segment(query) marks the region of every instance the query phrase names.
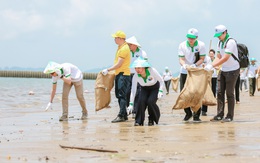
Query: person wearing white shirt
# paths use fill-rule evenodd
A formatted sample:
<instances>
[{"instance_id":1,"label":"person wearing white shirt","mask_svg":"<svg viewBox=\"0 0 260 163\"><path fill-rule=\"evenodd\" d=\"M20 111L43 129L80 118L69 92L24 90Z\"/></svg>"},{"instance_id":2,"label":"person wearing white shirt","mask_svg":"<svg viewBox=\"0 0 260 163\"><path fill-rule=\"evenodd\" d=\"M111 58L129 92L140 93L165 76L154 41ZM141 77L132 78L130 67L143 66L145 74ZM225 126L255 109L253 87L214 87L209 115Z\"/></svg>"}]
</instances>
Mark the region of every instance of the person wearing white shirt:
<instances>
[{"instance_id":1,"label":"person wearing white shirt","mask_svg":"<svg viewBox=\"0 0 260 163\"><path fill-rule=\"evenodd\" d=\"M66 63L60 64L50 61L52 62L49 62L44 71L45 74L50 74L52 77L52 90L51 94L50 101L47 106L46 109L47 110L52 107L53 100L55 96L56 92L57 84L58 79L63 81L62 102L62 115L59 119L59 121L67 121L68 119L68 101L69 93L71 89L72 86L74 86L77 98L81 106L82 110L82 115L81 119L86 121L88 113L86 107L86 105L83 93L83 75L79 68L76 66L70 63Z\"/></svg>"},{"instance_id":2,"label":"person wearing white shirt","mask_svg":"<svg viewBox=\"0 0 260 163\"><path fill-rule=\"evenodd\" d=\"M210 70L214 67L222 65L221 70L219 73L218 80L217 106L217 115L212 118L211 121L216 121L229 122L233 121L234 116L235 98L234 91L235 93L235 86L240 70L240 66L238 61L234 59L233 54L237 59L238 57L238 53L237 44L235 40L230 37L226 27L223 25L219 25L215 27L215 33L214 37L217 37L219 40L217 47L217 56L219 60L217 60L217 61L207 65L204 69L209 70ZM228 113L227 113L225 118L223 119L224 115L225 101L225 92L227 97Z\"/></svg>"},{"instance_id":3,"label":"person wearing white shirt","mask_svg":"<svg viewBox=\"0 0 260 163\"><path fill-rule=\"evenodd\" d=\"M205 44L204 42L197 40L198 36L198 30L194 28L190 28L192 29L189 29L187 35L186 33L187 40L179 44L178 52L179 62L181 66L180 73L180 91L183 89L186 81L187 75L187 71L186 69L188 66L193 67L199 67L203 62L206 55ZM186 114L183 120L183 121L187 122L193 115L193 121L196 122L201 122L200 118L201 108L196 112L192 113L191 109L189 106L188 108L184 108L184 110Z\"/></svg>"},{"instance_id":4,"label":"person wearing white shirt","mask_svg":"<svg viewBox=\"0 0 260 163\"><path fill-rule=\"evenodd\" d=\"M250 58L250 64L248 68L247 74L249 82L249 94L250 96L254 96L255 91L256 87L256 76L258 67L257 67L256 63L256 59L254 58Z\"/></svg>"},{"instance_id":5,"label":"person wearing white shirt","mask_svg":"<svg viewBox=\"0 0 260 163\"><path fill-rule=\"evenodd\" d=\"M211 87L214 97L216 97L216 93L217 81L217 71L214 67L212 76L211 81ZM203 63L203 67L204 67L209 64L213 64L211 63L214 61L215 57L215 51L214 49L210 49L208 56L206 56ZM207 116L207 114L208 106L204 105L202 107L202 116Z\"/></svg>"},{"instance_id":6,"label":"person wearing white shirt","mask_svg":"<svg viewBox=\"0 0 260 163\"><path fill-rule=\"evenodd\" d=\"M169 93L169 89L171 82L172 77L171 70L170 72L168 67L165 67L165 71L163 73L163 77L165 85L166 91L167 91L166 94L167 96Z\"/></svg>"},{"instance_id":7,"label":"person wearing white shirt","mask_svg":"<svg viewBox=\"0 0 260 163\"><path fill-rule=\"evenodd\" d=\"M148 60L148 57L146 53L142 48L141 50L141 46L140 44L137 40L135 36L133 36L129 38L125 40L126 41L130 49L131 53L131 64L137 59L140 57L141 57L146 60ZM135 119L135 116L138 108L137 107L139 97L141 88L139 84L138 83L136 95L135 98L135 100L132 113L132 118ZM127 104L129 104L130 98L131 89L129 89L129 92L127 94ZM131 82L133 77L135 70L134 68L130 68L131 76ZM130 86L131 88L131 85Z\"/></svg>"},{"instance_id":8,"label":"person wearing white shirt","mask_svg":"<svg viewBox=\"0 0 260 163\"><path fill-rule=\"evenodd\" d=\"M245 91L247 92L248 91L247 80L247 74L246 76L247 70L249 68L241 68L240 71L240 91L242 91L243 83L244 85Z\"/></svg>"},{"instance_id":9,"label":"person wearing white shirt","mask_svg":"<svg viewBox=\"0 0 260 163\"><path fill-rule=\"evenodd\" d=\"M131 112L133 108L134 100L138 83L140 84L141 88L138 104L138 107L135 119L135 126L142 126L144 125L145 115L145 111L147 107L149 115L148 120L148 125L150 126L154 125L154 121L157 125L158 124L160 116L160 110L157 104L156 105L157 100L163 97L163 94L164 82L161 76L155 68L151 67L151 66L148 62L148 61L141 58L138 59L132 63L131 67L136 69L135 70L136 72L133 77L132 84L130 100L129 106L127 109L129 114Z\"/></svg>"}]
</instances>

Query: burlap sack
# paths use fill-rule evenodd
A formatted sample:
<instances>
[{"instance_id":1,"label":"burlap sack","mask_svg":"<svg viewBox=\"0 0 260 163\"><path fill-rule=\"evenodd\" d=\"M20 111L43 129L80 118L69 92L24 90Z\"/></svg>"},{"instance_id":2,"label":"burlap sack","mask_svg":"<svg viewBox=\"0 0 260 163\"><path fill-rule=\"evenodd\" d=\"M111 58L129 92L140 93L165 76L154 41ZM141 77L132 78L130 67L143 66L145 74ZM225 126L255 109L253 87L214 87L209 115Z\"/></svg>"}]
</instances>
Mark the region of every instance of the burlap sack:
<instances>
[{"instance_id":1,"label":"burlap sack","mask_svg":"<svg viewBox=\"0 0 260 163\"><path fill-rule=\"evenodd\" d=\"M187 78L184 87L180 93L175 104L172 109L183 109L189 107L195 112L202 106L202 101L208 85L208 72L202 68L187 68Z\"/></svg>"},{"instance_id":2,"label":"burlap sack","mask_svg":"<svg viewBox=\"0 0 260 163\"><path fill-rule=\"evenodd\" d=\"M260 78L259 76L256 80L256 82L257 90L260 91Z\"/></svg>"},{"instance_id":3,"label":"burlap sack","mask_svg":"<svg viewBox=\"0 0 260 163\"><path fill-rule=\"evenodd\" d=\"M212 75L213 71L207 71L208 84L207 85L206 91L204 95L204 97L202 101L203 106L204 105L211 106L217 105L217 101L215 97L214 96L213 91L212 93L211 83Z\"/></svg>"},{"instance_id":4,"label":"burlap sack","mask_svg":"<svg viewBox=\"0 0 260 163\"><path fill-rule=\"evenodd\" d=\"M171 79L172 88L176 93L178 91L179 77L176 77Z\"/></svg>"},{"instance_id":5,"label":"burlap sack","mask_svg":"<svg viewBox=\"0 0 260 163\"><path fill-rule=\"evenodd\" d=\"M109 106L111 99L111 97L110 92L114 85L114 81L115 75L113 72L110 72L105 76L101 74L103 73L99 72L96 79L95 86L95 110L98 111Z\"/></svg>"}]
</instances>

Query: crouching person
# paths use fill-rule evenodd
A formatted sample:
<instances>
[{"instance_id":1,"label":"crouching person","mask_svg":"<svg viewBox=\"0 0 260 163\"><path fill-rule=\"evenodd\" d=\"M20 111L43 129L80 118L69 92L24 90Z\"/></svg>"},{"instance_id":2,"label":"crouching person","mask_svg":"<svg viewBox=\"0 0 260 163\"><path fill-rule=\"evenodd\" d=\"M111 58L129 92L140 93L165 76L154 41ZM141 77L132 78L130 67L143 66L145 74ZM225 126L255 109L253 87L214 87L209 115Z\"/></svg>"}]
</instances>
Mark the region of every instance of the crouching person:
<instances>
[{"instance_id":1,"label":"crouching person","mask_svg":"<svg viewBox=\"0 0 260 163\"><path fill-rule=\"evenodd\" d=\"M156 69L151 67L147 60L145 60L142 58L138 58L137 60L132 63L131 68L135 68L135 73L132 80L132 85L130 99L129 107L127 109L129 114L130 113L131 113L136 92L137 87L137 83L139 83L141 87L140 95L138 100L136 116L135 121L135 126L142 126L144 125L145 115L145 111L148 106L148 115L149 113L148 120L148 125L150 126L154 125L154 121L157 125L158 124L160 116L160 111L158 106L156 103L158 98L162 98L163 97L163 93L164 81L163 79Z\"/></svg>"},{"instance_id":2,"label":"crouching person","mask_svg":"<svg viewBox=\"0 0 260 163\"><path fill-rule=\"evenodd\" d=\"M56 93L57 83L59 79L63 80L62 102L62 115L59 120L60 121L67 121L68 119L68 97L72 86L74 86L77 98L81 106L82 110L82 115L81 119L86 121L88 113L86 107L86 105L83 93L83 75L81 71L75 65L68 63L58 64L54 62L49 62L47 66L44 71L45 74L50 74L52 77L52 89L51 94L50 101L47 106L46 109L47 110L52 107L52 103Z\"/></svg>"}]
</instances>

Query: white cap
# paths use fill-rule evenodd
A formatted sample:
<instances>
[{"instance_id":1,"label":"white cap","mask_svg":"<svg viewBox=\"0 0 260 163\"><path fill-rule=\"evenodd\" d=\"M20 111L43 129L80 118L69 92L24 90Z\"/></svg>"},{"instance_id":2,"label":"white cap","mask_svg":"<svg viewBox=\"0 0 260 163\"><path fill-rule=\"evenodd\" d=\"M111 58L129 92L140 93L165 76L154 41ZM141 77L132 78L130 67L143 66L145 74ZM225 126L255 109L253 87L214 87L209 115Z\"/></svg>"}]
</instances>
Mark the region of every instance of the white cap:
<instances>
[{"instance_id":1,"label":"white cap","mask_svg":"<svg viewBox=\"0 0 260 163\"><path fill-rule=\"evenodd\" d=\"M198 30L194 28L190 28L192 29L189 29L187 34L186 37L189 38L193 38L194 39L198 37Z\"/></svg>"},{"instance_id":2,"label":"white cap","mask_svg":"<svg viewBox=\"0 0 260 163\"><path fill-rule=\"evenodd\" d=\"M222 33L226 31L228 29L223 25L219 25L215 27L215 33L214 37L218 37L222 35Z\"/></svg>"},{"instance_id":3,"label":"white cap","mask_svg":"<svg viewBox=\"0 0 260 163\"><path fill-rule=\"evenodd\" d=\"M135 46L141 47L141 46L138 42L135 36L133 36L125 40L127 43L137 45Z\"/></svg>"}]
</instances>

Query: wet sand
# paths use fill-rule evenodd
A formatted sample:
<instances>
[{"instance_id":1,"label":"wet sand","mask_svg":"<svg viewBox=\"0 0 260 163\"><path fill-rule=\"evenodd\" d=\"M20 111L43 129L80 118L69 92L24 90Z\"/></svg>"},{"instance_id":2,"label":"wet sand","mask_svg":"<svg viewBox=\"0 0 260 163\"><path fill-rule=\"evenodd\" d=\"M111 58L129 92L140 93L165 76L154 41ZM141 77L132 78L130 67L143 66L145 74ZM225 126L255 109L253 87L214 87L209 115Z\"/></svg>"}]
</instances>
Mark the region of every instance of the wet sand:
<instances>
[{"instance_id":1,"label":"wet sand","mask_svg":"<svg viewBox=\"0 0 260 163\"><path fill-rule=\"evenodd\" d=\"M130 115L128 122L116 123L111 123L118 113L118 103L113 93L112 96L111 108L104 109L96 113L94 110L94 98L87 95L86 100L88 104L89 115L88 120L84 121L78 120L81 115L79 105L76 99L74 98L70 104L70 117L68 122L59 122L58 119L61 113L61 103L53 104L56 109L45 112L43 108L35 108L0 111L0 162L107 162L132 162L136 163L143 162L208 162L224 163L237 162L260 162L260 93L256 92L254 97L249 97L248 92L242 92L240 96L241 100L241 104L236 104L234 121L229 123L213 122L208 121L216 114L216 106L208 107L208 116L201 116L202 123L195 123L191 122L187 123L182 122L184 115L184 110L171 110L179 94L172 91L168 95L158 102L161 109L161 117L159 125L151 126L147 126L147 117L145 122L145 126L133 126L134 122ZM91 150L68 149L63 149L59 145L82 147L117 151L119 153L89 151Z\"/></svg>"}]
</instances>

